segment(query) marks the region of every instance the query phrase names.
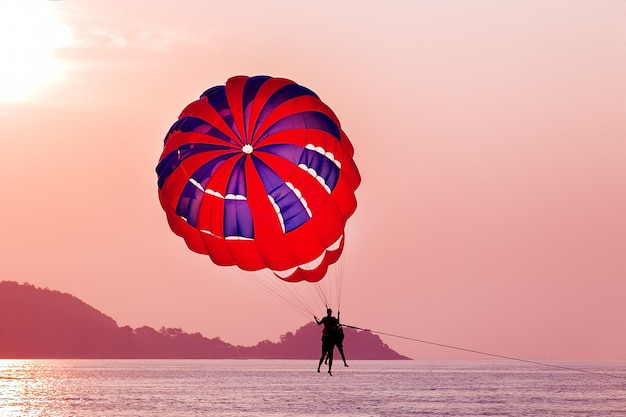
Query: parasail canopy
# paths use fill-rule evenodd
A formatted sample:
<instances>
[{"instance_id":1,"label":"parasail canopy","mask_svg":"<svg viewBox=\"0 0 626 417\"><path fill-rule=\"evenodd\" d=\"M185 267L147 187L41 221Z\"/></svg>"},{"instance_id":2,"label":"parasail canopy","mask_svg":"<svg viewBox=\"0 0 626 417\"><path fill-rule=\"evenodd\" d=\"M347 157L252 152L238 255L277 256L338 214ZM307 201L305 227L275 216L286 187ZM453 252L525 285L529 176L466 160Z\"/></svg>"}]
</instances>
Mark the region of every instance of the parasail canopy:
<instances>
[{"instance_id":1,"label":"parasail canopy","mask_svg":"<svg viewBox=\"0 0 626 417\"><path fill-rule=\"evenodd\" d=\"M183 238L190 249L209 256L215 264L226 266L234 265L248 272L268 268L281 279L292 282L303 281L316 282L323 278L329 266L338 260L344 247L344 233L346 222L356 209L355 191L360 183L360 176L353 159L353 147L332 110L312 91L287 79L264 76L235 76L223 85L212 87L184 109L165 137L163 151L157 166L159 199L172 231Z\"/></svg>"}]
</instances>

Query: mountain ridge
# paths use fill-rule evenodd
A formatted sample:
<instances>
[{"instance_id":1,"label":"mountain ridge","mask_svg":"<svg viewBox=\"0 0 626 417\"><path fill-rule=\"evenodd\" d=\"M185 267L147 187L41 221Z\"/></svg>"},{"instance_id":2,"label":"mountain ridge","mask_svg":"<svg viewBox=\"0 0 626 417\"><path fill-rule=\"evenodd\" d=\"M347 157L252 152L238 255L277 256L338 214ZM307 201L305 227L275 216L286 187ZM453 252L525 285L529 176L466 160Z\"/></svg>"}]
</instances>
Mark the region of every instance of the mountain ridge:
<instances>
[{"instance_id":1,"label":"mountain ridge","mask_svg":"<svg viewBox=\"0 0 626 417\"><path fill-rule=\"evenodd\" d=\"M199 333L187 333L179 328L168 328L162 327L158 330L145 326L134 329L129 326L119 327L115 320L70 294L48 289L39 288L27 283L20 284L13 281L0 281L0 358L24 359L29 358L94 358L145 359L168 358L193 359L318 359L320 354L320 329L313 321L294 331L282 335L279 342L261 341L253 346L238 346L222 341L219 337L208 338ZM345 328L346 339L344 345L348 359L393 360L406 360L411 359L392 350L377 336L368 331Z\"/></svg>"}]
</instances>

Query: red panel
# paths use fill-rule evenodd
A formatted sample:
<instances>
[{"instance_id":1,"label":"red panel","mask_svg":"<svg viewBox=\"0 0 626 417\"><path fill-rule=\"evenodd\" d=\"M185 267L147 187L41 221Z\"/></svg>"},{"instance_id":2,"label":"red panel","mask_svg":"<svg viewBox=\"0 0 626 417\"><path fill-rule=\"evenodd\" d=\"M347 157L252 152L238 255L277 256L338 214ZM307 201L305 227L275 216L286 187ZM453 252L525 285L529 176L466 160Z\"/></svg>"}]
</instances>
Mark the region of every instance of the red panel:
<instances>
[{"instance_id":1,"label":"red panel","mask_svg":"<svg viewBox=\"0 0 626 417\"><path fill-rule=\"evenodd\" d=\"M284 86L289 84L293 84L293 82L289 80L280 78L270 78L260 87L255 97L253 105L251 109L249 127L249 134L252 134L251 129L253 129L264 106L271 95Z\"/></svg>"},{"instance_id":2,"label":"red panel","mask_svg":"<svg viewBox=\"0 0 626 417\"><path fill-rule=\"evenodd\" d=\"M248 201L254 224L254 230L256 240L283 234L282 228L278 217L275 210L259 177L253 163L252 158L248 157L246 161L246 179L248 195Z\"/></svg>"},{"instance_id":3,"label":"red panel","mask_svg":"<svg viewBox=\"0 0 626 417\"><path fill-rule=\"evenodd\" d=\"M237 76L231 78L226 82L225 89L230 109L231 108L236 127L238 131L239 142L243 145L247 143L245 136L244 121L243 106L242 102L243 98L243 92L244 86L249 77L243 76Z\"/></svg>"},{"instance_id":4,"label":"red panel","mask_svg":"<svg viewBox=\"0 0 626 417\"><path fill-rule=\"evenodd\" d=\"M174 214L168 213L167 217L170 227L174 233L183 237L187 245L192 251L203 254L207 254L206 248L203 243L197 230L189 225L185 220Z\"/></svg>"},{"instance_id":5,"label":"red panel","mask_svg":"<svg viewBox=\"0 0 626 417\"><path fill-rule=\"evenodd\" d=\"M255 143L263 133L276 122L285 117L290 115L310 111L317 111L331 116L335 116L327 113L327 107L316 98L311 96L303 96L285 102L272 111L272 113L265 118L255 133L253 140Z\"/></svg>"},{"instance_id":6,"label":"red panel","mask_svg":"<svg viewBox=\"0 0 626 417\"><path fill-rule=\"evenodd\" d=\"M259 254L257 248L257 243L253 240L226 240L226 244L228 251L233 259L235 260L236 265L242 269L250 271L262 269L266 267L265 262Z\"/></svg>"},{"instance_id":7,"label":"red panel","mask_svg":"<svg viewBox=\"0 0 626 417\"><path fill-rule=\"evenodd\" d=\"M260 239L257 239L257 249L261 258L262 258L268 268L274 270L286 270L298 265L297 260L292 255L292 249L284 234L279 235L275 235Z\"/></svg>"},{"instance_id":8,"label":"red panel","mask_svg":"<svg viewBox=\"0 0 626 417\"><path fill-rule=\"evenodd\" d=\"M208 102L206 98L198 100L188 107L189 111L184 111L181 115L181 117L188 116L199 118L212 125L232 139L234 143L239 143L241 142L237 136L219 114Z\"/></svg>"},{"instance_id":9,"label":"red panel","mask_svg":"<svg viewBox=\"0 0 626 417\"><path fill-rule=\"evenodd\" d=\"M229 266L236 265L235 261L232 257L224 239L220 238L205 233L201 233L201 238L203 242L207 249L211 259L215 264L223 266Z\"/></svg>"}]
</instances>

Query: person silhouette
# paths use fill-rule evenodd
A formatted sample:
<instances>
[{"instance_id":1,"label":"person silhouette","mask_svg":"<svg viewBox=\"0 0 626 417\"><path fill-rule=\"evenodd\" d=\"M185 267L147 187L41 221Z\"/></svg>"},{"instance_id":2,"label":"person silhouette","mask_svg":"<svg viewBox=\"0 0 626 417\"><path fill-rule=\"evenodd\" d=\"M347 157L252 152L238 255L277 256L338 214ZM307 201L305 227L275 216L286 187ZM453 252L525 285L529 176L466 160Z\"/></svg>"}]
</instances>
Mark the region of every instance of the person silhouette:
<instances>
[{"instance_id":1,"label":"person silhouette","mask_svg":"<svg viewBox=\"0 0 626 417\"><path fill-rule=\"evenodd\" d=\"M339 323L338 319L332 316L332 309L327 308L327 315L320 320L315 315L314 318L317 324L324 326L322 333L322 354L319 361L317 371L320 372L321 366L327 358L328 363L328 372L332 377L332 367L334 346L335 346Z\"/></svg>"},{"instance_id":2,"label":"person silhouette","mask_svg":"<svg viewBox=\"0 0 626 417\"><path fill-rule=\"evenodd\" d=\"M349 367L346 361L345 356L343 349L343 341L345 337L344 330L343 332L343 327L339 322L337 329L335 344L335 345L339 351L345 367ZM324 363L327 363L328 359L328 357L327 356Z\"/></svg>"}]
</instances>

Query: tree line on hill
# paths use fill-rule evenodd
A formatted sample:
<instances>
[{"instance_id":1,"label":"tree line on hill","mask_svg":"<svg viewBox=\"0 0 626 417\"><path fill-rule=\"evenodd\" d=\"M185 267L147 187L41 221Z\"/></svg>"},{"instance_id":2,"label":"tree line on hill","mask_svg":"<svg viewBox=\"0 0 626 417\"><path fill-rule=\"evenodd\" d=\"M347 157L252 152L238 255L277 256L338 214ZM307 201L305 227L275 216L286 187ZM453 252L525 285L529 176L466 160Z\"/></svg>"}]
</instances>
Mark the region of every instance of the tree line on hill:
<instances>
[{"instance_id":1,"label":"tree line on hill","mask_svg":"<svg viewBox=\"0 0 626 417\"><path fill-rule=\"evenodd\" d=\"M198 333L187 333L179 328L162 328L158 330L145 326L134 329L128 326L119 327L114 320L70 294L10 281L1 281L0 286L0 358L160 358L235 359L318 359L320 354L320 329L313 321L292 332L281 335L279 342L264 340L253 346L237 346L222 341L219 337L208 338ZM409 359L393 350L372 332L345 328L346 338L344 344L348 359L375 359L386 360Z\"/></svg>"}]
</instances>

